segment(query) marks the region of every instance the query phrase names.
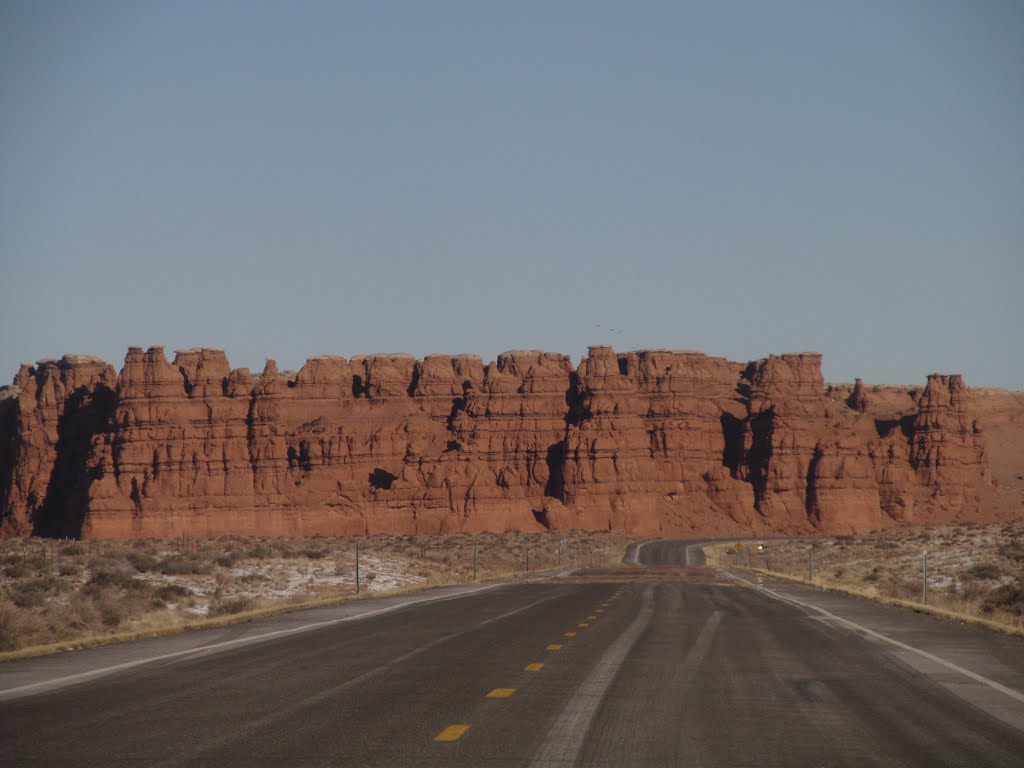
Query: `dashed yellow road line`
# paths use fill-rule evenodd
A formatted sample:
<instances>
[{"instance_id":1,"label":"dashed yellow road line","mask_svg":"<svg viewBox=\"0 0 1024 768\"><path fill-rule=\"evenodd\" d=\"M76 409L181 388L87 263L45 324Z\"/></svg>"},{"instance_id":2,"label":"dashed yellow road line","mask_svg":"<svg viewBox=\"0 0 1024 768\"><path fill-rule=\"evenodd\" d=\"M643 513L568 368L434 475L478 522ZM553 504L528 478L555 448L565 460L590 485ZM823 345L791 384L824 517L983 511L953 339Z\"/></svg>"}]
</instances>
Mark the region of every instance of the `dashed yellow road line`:
<instances>
[{"instance_id":1,"label":"dashed yellow road line","mask_svg":"<svg viewBox=\"0 0 1024 768\"><path fill-rule=\"evenodd\" d=\"M542 663L536 662L528 664L524 667L524 671L533 671L531 672L539 671L543 668L544 664Z\"/></svg>"},{"instance_id":2,"label":"dashed yellow road line","mask_svg":"<svg viewBox=\"0 0 1024 768\"><path fill-rule=\"evenodd\" d=\"M588 623L578 623L577 627L584 628L590 627Z\"/></svg>"},{"instance_id":3,"label":"dashed yellow road line","mask_svg":"<svg viewBox=\"0 0 1024 768\"><path fill-rule=\"evenodd\" d=\"M458 740L469 729L470 725L460 724L454 724L446 727L433 739L437 741L449 742Z\"/></svg>"},{"instance_id":4,"label":"dashed yellow road line","mask_svg":"<svg viewBox=\"0 0 1024 768\"><path fill-rule=\"evenodd\" d=\"M487 698L507 698L512 696L516 690L515 688L495 688L487 694Z\"/></svg>"},{"instance_id":5,"label":"dashed yellow road line","mask_svg":"<svg viewBox=\"0 0 1024 768\"><path fill-rule=\"evenodd\" d=\"M586 617L588 618L587 619L591 621L596 620L598 617L595 615L590 615Z\"/></svg>"},{"instance_id":6,"label":"dashed yellow road line","mask_svg":"<svg viewBox=\"0 0 1024 768\"><path fill-rule=\"evenodd\" d=\"M547 645L546 649L550 651L556 651L561 650L562 646L561 644L551 644Z\"/></svg>"},{"instance_id":7,"label":"dashed yellow road line","mask_svg":"<svg viewBox=\"0 0 1024 768\"><path fill-rule=\"evenodd\" d=\"M601 613L605 612L605 609L601 608L595 610L595 613Z\"/></svg>"},{"instance_id":8,"label":"dashed yellow road line","mask_svg":"<svg viewBox=\"0 0 1024 768\"><path fill-rule=\"evenodd\" d=\"M565 632L564 635L566 637L575 637L578 633L574 631L568 631L570 632Z\"/></svg>"}]
</instances>

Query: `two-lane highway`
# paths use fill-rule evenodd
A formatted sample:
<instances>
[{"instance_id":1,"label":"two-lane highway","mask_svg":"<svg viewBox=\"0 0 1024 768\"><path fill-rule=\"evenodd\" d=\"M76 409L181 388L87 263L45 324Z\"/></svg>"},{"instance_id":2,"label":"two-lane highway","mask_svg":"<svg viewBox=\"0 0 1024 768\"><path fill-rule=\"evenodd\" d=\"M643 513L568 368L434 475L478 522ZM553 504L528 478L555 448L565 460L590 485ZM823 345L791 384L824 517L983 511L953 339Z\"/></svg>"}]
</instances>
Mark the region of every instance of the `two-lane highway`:
<instances>
[{"instance_id":1,"label":"two-lane highway","mask_svg":"<svg viewBox=\"0 0 1024 768\"><path fill-rule=\"evenodd\" d=\"M20 691L0 693L0 765L387 766L861 766L1022 765L1024 756L1024 647L1020 641L840 597L748 583L698 567L699 547L692 542L651 542L631 551L620 570L548 583L515 584L396 608L355 620L198 652L162 654L162 641L152 641L154 660L78 683L62 668L51 690L27 687L24 678L0 668L0 679L19 679ZM48 673L37 659L32 673L42 681Z\"/></svg>"}]
</instances>

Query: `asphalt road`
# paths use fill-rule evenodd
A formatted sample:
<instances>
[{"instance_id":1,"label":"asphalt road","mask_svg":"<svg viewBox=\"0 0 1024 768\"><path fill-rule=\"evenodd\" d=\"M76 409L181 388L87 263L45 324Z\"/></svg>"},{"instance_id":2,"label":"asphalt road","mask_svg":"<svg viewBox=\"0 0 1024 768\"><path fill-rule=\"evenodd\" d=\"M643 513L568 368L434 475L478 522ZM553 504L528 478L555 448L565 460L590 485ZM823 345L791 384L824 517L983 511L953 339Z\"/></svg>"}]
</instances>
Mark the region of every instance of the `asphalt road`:
<instances>
[{"instance_id":1,"label":"asphalt road","mask_svg":"<svg viewBox=\"0 0 1024 768\"><path fill-rule=\"evenodd\" d=\"M165 653L168 640L152 642L153 660L83 680L67 673L100 651L65 654L57 660L0 664L0 765L175 766L1003 766L1024 765L1024 642L858 601L768 582L759 585L699 568L687 555L687 542L640 546L634 556L639 565L548 583L523 583L368 612L357 620L305 626L302 631Z\"/></svg>"}]
</instances>

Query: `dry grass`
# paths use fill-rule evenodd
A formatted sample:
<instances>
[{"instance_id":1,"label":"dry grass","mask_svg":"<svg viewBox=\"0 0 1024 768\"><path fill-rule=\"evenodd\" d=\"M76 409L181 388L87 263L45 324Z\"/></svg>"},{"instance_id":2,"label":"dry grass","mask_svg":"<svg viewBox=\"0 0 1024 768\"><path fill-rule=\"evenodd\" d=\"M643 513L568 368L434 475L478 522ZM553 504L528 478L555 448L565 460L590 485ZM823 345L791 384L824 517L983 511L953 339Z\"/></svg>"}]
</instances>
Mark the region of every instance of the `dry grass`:
<instances>
[{"instance_id":1,"label":"dry grass","mask_svg":"<svg viewBox=\"0 0 1024 768\"><path fill-rule=\"evenodd\" d=\"M472 581L475 548L478 582L525 574L528 559L530 572L572 564L602 563L618 559L629 538L620 534L575 532L567 534L497 534L425 536L382 535L355 539L318 537L291 539L228 537L210 540L66 541L19 539L0 541L0 656L38 645L59 649L71 644L178 631L187 628L274 613L295 607L336 602L355 597L355 544L360 544L360 589L362 596Z\"/></svg>"},{"instance_id":2,"label":"dry grass","mask_svg":"<svg viewBox=\"0 0 1024 768\"><path fill-rule=\"evenodd\" d=\"M815 539L767 540L761 554L752 546L718 545L706 549L712 565L751 567L786 576L807 579L809 558L813 566L813 580L815 584L916 607L923 603L924 553L928 553L927 606L951 615L974 617L984 622L1024 631L1024 523L1019 522L998 526L965 525L923 529L900 529L871 534Z\"/></svg>"}]
</instances>

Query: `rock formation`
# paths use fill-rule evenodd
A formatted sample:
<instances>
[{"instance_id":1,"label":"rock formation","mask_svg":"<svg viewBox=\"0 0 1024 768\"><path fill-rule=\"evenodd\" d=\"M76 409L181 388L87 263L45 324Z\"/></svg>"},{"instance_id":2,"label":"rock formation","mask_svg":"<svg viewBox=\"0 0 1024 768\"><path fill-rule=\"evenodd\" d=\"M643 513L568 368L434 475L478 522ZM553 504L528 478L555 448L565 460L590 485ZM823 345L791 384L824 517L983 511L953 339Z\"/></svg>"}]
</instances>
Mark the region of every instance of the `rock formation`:
<instances>
[{"instance_id":1,"label":"rock formation","mask_svg":"<svg viewBox=\"0 0 1024 768\"><path fill-rule=\"evenodd\" d=\"M846 401L847 405L852 409L861 413L866 412L868 405L868 399L862 379L856 378L853 390Z\"/></svg>"},{"instance_id":2,"label":"rock formation","mask_svg":"<svg viewBox=\"0 0 1024 768\"><path fill-rule=\"evenodd\" d=\"M745 364L692 352L650 350L616 354L610 347L593 347L576 368L567 356L535 351L506 352L487 365L476 355L314 357L297 372L280 372L272 359L259 375L230 367L221 349L184 349L169 363L161 347L132 348L119 375L102 360L75 356L24 367L0 394L0 534L99 537L349 534L503 530L616 529L646 534L856 532L900 524L992 519L992 480L981 422L972 412L972 397L959 376L930 376L924 390L823 384L820 354L777 355Z\"/></svg>"}]
</instances>

